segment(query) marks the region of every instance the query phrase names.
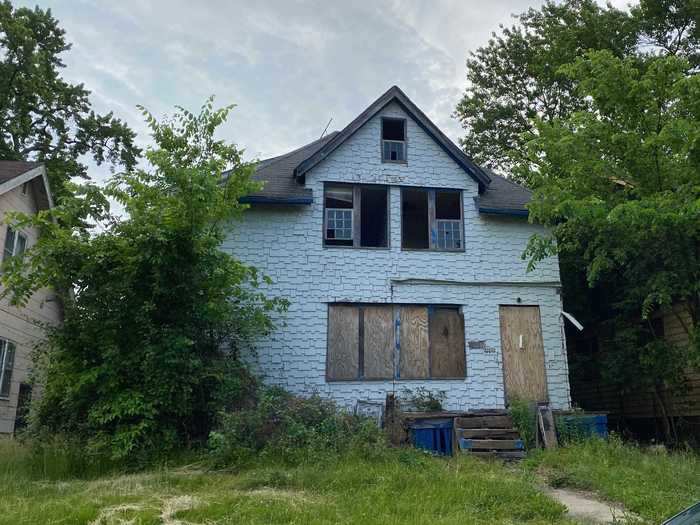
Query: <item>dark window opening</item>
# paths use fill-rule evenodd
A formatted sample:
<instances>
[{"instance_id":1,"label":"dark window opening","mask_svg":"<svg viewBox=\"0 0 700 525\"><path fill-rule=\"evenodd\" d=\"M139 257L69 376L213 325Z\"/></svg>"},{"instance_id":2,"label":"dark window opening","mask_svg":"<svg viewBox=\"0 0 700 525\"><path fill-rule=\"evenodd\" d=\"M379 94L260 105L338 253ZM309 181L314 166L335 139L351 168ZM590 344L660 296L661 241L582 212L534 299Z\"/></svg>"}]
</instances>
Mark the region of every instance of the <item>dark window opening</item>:
<instances>
[{"instance_id":1,"label":"dark window opening","mask_svg":"<svg viewBox=\"0 0 700 525\"><path fill-rule=\"evenodd\" d=\"M390 162L406 162L406 123L405 119L389 118L382 118L382 160Z\"/></svg>"},{"instance_id":2,"label":"dark window opening","mask_svg":"<svg viewBox=\"0 0 700 525\"><path fill-rule=\"evenodd\" d=\"M407 249L430 249L429 236L429 220L428 191L417 189L402 189L402 248Z\"/></svg>"},{"instance_id":3,"label":"dark window opening","mask_svg":"<svg viewBox=\"0 0 700 525\"><path fill-rule=\"evenodd\" d=\"M460 220L461 216L461 204L460 193L457 191L436 191L436 219Z\"/></svg>"},{"instance_id":4,"label":"dark window opening","mask_svg":"<svg viewBox=\"0 0 700 525\"><path fill-rule=\"evenodd\" d=\"M324 199L324 245L329 246L372 247L388 247L388 190L386 186L359 186L330 184L325 186Z\"/></svg>"},{"instance_id":5,"label":"dark window opening","mask_svg":"<svg viewBox=\"0 0 700 525\"><path fill-rule=\"evenodd\" d=\"M405 119L388 118L384 118L382 122L382 139L384 140L405 141Z\"/></svg>"},{"instance_id":6,"label":"dark window opening","mask_svg":"<svg viewBox=\"0 0 700 525\"><path fill-rule=\"evenodd\" d=\"M361 218L360 223L361 227L360 242L361 247L384 247L388 246L387 231L388 218L387 201L387 187L360 187Z\"/></svg>"}]
</instances>

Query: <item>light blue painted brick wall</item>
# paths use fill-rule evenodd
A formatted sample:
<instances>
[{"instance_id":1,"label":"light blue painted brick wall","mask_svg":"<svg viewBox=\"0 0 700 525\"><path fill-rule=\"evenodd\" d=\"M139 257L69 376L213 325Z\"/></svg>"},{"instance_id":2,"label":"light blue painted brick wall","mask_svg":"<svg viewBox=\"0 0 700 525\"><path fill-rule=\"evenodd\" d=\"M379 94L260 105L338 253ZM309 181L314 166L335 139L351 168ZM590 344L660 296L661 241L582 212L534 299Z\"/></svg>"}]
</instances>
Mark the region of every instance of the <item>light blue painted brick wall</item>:
<instances>
[{"instance_id":1,"label":"light blue painted brick wall","mask_svg":"<svg viewBox=\"0 0 700 525\"><path fill-rule=\"evenodd\" d=\"M521 219L488 217L478 214L473 198L478 193L477 184L409 118L407 123L408 143L406 165L381 163L379 146L380 116L406 116L398 105L389 105L307 175L306 185L313 190L314 202L311 206L281 208L260 206L250 209L233 228L223 247L240 259L261 269L275 281L269 292L289 299L292 305L273 334L258 342L252 361L266 380L300 394L319 393L351 408L357 400L384 401L386 393L419 386L447 392L446 409L502 408L504 401L498 306L502 304L528 304L540 306L550 401L555 408L567 408L570 403L566 355L561 334L561 300L555 287L541 287L536 283L560 281L557 259L547 259L529 274L521 255L529 237L541 229ZM353 382L329 383L325 381L327 303L337 301L391 303L462 304L466 340L486 340L487 350L467 350L467 376L466 380ZM323 183L328 181L390 184L390 249L323 248L322 242L323 204ZM400 186L425 186L463 189L465 226L465 253L400 251ZM472 282L520 282L529 284L488 286L400 283L395 281L407 278Z\"/></svg>"}]
</instances>

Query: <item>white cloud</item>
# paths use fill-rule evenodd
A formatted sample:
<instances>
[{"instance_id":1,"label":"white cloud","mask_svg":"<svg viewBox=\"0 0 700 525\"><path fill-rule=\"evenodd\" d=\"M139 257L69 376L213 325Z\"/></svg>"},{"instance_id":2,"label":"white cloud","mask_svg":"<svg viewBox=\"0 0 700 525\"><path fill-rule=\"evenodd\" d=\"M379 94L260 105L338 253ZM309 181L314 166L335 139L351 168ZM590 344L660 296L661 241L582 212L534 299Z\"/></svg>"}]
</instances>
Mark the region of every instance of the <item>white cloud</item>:
<instances>
[{"instance_id":1,"label":"white cloud","mask_svg":"<svg viewBox=\"0 0 700 525\"><path fill-rule=\"evenodd\" d=\"M352 2L215 0L207 2L123 0L109 3L61 0L42 0L42 7L50 7L75 46L65 57L67 78L86 83L98 111L113 111L139 132L142 145L149 140L136 104L142 104L158 115L171 112L175 103L196 110L209 94L216 94L218 104L238 104L223 132L226 138L246 148L249 156L262 157L276 155L318 137L331 116L334 130L346 124L390 86L396 83L454 140L462 133L451 114L465 86L465 62L468 52L484 44L500 24L511 24L511 15L541 4L541 0L447 0L424 2L415 0L357 1ZM614 0L614 4L624 7L625 0Z\"/></svg>"}]
</instances>

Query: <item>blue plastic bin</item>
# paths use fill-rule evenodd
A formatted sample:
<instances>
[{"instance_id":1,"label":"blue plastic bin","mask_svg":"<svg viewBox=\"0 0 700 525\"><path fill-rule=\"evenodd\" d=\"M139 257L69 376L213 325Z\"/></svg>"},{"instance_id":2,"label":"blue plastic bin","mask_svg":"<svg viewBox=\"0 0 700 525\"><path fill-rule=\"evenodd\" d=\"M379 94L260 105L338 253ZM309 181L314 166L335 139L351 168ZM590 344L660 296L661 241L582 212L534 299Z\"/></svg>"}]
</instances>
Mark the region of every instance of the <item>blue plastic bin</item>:
<instances>
[{"instance_id":1,"label":"blue plastic bin","mask_svg":"<svg viewBox=\"0 0 700 525\"><path fill-rule=\"evenodd\" d=\"M593 437L608 438L608 428L607 415L595 414L582 414L580 415L563 415L559 416L562 423L579 434L583 437Z\"/></svg>"},{"instance_id":2,"label":"blue plastic bin","mask_svg":"<svg viewBox=\"0 0 700 525\"><path fill-rule=\"evenodd\" d=\"M412 444L416 447L433 452L440 455L452 455L452 433L453 427L451 419L432 420L426 419L424 420L419 420L410 427L410 435Z\"/></svg>"}]
</instances>

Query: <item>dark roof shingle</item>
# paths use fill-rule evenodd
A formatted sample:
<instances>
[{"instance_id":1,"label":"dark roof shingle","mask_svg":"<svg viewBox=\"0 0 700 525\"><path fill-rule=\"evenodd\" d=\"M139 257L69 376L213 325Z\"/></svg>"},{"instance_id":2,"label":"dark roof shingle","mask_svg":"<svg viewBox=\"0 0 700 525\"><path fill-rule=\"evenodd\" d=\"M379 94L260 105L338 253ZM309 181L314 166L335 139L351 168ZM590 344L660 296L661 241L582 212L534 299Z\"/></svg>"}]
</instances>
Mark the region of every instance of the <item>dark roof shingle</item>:
<instances>
[{"instance_id":1,"label":"dark roof shingle","mask_svg":"<svg viewBox=\"0 0 700 525\"><path fill-rule=\"evenodd\" d=\"M479 197L478 203L480 212L485 213L510 214L513 215L528 215L526 205L530 202L532 194L530 190L502 176L496 174L490 170L486 170L491 178L491 182L487 188Z\"/></svg>"},{"instance_id":2,"label":"dark roof shingle","mask_svg":"<svg viewBox=\"0 0 700 525\"><path fill-rule=\"evenodd\" d=\"M0 163L0 184L4 183L15 178L40 165L41 164L35 162L17 161L2 160Z\"/></svg>"}]
</instances>

